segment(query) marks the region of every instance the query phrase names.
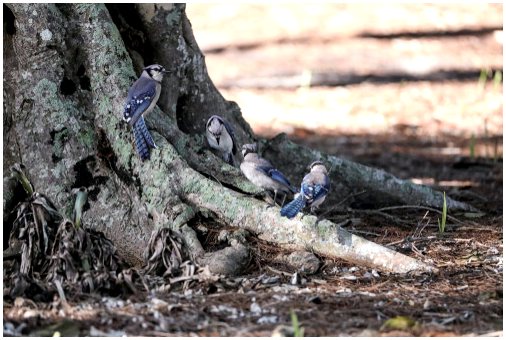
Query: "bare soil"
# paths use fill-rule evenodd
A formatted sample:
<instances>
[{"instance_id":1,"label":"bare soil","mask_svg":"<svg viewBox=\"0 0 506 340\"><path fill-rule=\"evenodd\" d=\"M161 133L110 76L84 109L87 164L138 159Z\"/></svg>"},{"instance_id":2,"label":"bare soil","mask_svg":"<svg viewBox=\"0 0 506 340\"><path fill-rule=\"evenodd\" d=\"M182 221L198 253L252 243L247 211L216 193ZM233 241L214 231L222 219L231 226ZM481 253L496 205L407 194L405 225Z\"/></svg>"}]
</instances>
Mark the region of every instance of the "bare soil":
<instances>
[{"instance_id":1,"label":"bare soil","mask_svg":"<svg viewBox=\"0 0 506 340\"><path fill-rule=\"evenodd\" d=\"M435 265L441 272L430 275L391 275L339 261L323 259L317 274L304 276L295 284L291 283L295 270L275 260L280 250L253 237L248 239L254 251L247 271L243 276L192 281L186 289L176 284L167 292L111 297L90 294L73 296L66 304L56 297L52 303L35 302L28 299L4 300L4 335L53 335L56 330L62 335L229 336L269 336L276 332L290 332L291 311L296 314L306 336L382 336L419 335L423 336L502 335L503 319L503 126L502 82L494 83L492 73L485 84L478 79L368 83L331 87L309 86L303 82L294 88L267 88L258 85L258 76L275 79L314 71L377 75L385 72L385 65L396 71L419 72L413 65L429 66L428 71L502 69L502 32L476 33L487 27L502 27L502 5L399 5L386 7L355 5L290 6L230 5L188 5L188 11L197 40L205 52L210 74L226 98L237 101L256 133L269 137L284 131L293 140L325 152L383 169L399 177L434 187L481 210L481 215L450 211L445 233L438 233L439 212L422 207L393 207L386 209L352 205L348 208L322 206L325 216L360 236ZM363 38L363 33L391 34L442 31L441 37L419 38ZM220 226L207 226L207 248L216 247ZM386 321L397 316L409 321L405 327L387 327ZM467 29L473 32L455 37L442 34Z\"/></svg>"}]
</instances>

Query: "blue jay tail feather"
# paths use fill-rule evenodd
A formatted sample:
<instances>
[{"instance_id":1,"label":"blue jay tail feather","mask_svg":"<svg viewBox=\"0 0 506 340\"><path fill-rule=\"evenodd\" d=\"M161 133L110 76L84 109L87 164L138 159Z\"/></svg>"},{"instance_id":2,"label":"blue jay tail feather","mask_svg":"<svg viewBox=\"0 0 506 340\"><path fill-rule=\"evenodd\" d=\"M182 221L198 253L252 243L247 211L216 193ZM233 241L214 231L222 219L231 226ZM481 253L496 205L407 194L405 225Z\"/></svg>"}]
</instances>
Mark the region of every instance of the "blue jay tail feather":
<instances>
[{"instance_id":1,"label":"blue jay tail feather","mask_svg":"<svg viewBox=\"0 0 506 340\"><path fill-rule=\"evenodd\" d=\"M300 195L281 209L281 216L284 216L291 219L292 218L296 216L298 212L302 210L305 207L306 203L305 195L301 194Z\"/></svg>"},{"instance_id":2,"label":"blue jay tail feather","mask_svg":"<svg viewBox=\"0 0 506 340\"><path fill-rule=\"evenodd\" d=\"M149 152L149 148L142 130L143 121L139 120L136 123L133 128L135 140L135 144L139 155L140 156L142 161L144 161L149 158L150 153ZM144 126L145 128L145 123Z\"/></svg>"},{"instance_id":3,"label":"blue jay tail feather","mask_svg":"<svg viewBox=\"0 0 506 340\"><path fill-rule=\"evenodd\" d=\"M145 140L148 145L149 146L153 148L157 148L151 135L149 131L145 122L144 117L140 117L136 124L136 126L139 126L141 132Z\"/></svg>"}]
</instances>

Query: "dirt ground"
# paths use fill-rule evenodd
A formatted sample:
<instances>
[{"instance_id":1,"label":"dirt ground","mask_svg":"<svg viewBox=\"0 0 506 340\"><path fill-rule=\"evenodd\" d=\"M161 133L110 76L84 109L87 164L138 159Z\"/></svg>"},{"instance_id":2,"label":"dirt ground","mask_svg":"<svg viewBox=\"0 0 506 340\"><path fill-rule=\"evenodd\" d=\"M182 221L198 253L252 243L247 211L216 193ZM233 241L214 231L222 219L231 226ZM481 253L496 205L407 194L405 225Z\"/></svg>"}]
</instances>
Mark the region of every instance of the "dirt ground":
<instances>
[{"instance_id":1,"label":"dirt ground","mask_svg":"<svg viewBox=\"0 0 506 340\"><path fill-rule=\"evenodd\" d=\"M502 5L398 5L394 6L334 5L292 6L250 5L193 5L187 9L197 39L206 56L209 73L225 98L236 101L257 134L269 137L284 131L294 141L331 154L385 170L397 176L444 191L451 197L474 205L481 213L450 212L446 232L438 234L439 212L427 208L402 206L379 209L353 205L347 209L323 207L327 218L356 234L405 254L433 264L441 272L429 275L393 275L335 260L321 259L322 266L315 275L301 275L301 280L293 284L294 269L275 260L283 251L252 237L248 239L254 251L248 270L243 276L230 278L210 278L200 282L193 281L184 289L176 284L169 292L141 293L126 298L79 295L66 305L56 298L52 303L37 303L28 299L4 300L4 335L53 335L56 330L62 335L229 336L269 336L274 333L291 333L291 310L295 314L306 336L396 336L400 335L447 336L503 335L503 123L502 80L495 71L480 80L480 74L502 69ZM333 86L311 85L316 74L368 76L371 81ZM445 73L442 79L397 80L391 75L399 73L420 76ZM207 247L213 247L220 227L207 225ZM456 71L465 73L468 77L455 77Z\"/></svg>"}]
</instances>

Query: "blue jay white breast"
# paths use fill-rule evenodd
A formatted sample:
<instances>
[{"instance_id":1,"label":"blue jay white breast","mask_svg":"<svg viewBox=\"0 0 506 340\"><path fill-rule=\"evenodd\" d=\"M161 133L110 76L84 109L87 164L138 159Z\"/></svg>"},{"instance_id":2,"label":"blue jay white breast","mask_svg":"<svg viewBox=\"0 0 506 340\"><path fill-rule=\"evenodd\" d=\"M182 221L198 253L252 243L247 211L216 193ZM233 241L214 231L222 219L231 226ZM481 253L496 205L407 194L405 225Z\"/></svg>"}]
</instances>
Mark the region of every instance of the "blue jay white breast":
<instances>
[{"instance_id":1,"label":"blue jay white breast","mask_svg":"<svg viewBox=\"0 0 506 340\"><path fill-rule=\"evenodd\" d=\"M207 129L206 133L208 141L211 147L226 153L231 153L233 149L234 143L233 139L228 132L225 126L223 121L216 117L212 117L207 125Z\"/></svg>"}]
</instances>

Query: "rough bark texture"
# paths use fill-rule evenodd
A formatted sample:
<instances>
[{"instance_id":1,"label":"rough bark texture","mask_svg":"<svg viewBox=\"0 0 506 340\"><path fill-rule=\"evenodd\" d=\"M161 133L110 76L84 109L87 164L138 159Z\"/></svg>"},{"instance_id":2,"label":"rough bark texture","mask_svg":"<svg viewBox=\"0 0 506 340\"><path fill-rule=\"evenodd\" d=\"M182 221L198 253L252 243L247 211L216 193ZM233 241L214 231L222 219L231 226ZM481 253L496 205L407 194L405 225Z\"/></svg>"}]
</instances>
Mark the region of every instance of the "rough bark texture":
<instances>
[{"instance_id":1,"label":"rough bark texture","mask_svg":"<svg viewBox=\"0 0 506 340\"><path fill-rule=\"evenodd\" d=\"M153 230L165 226L181 230L191 253L197 258L206 258L191 229L191 221L203 214L212 216L218 223L246 229L266 240L294 249L308 249L322 256L337 257L394 272L433 270L430 266L355 236L327 221L321 221L315 226L315 217L290 220L281 217L276 209L266 209L265 203L254 198L259 191L241 175L240 171L223 162L205 147L203 132L206 119L215 113L226 117L235 127L239 143L251 142L255 137L236 104L223 99L207 75L203 56L194 39L183 5L155 5L45 4L8 4L5 10L4 37L4 173L15 161L24 163L35 187L53 200L56 206L70 216L73 202L71 190L78 187L89 188L89 207L83 216L84 223L104 232L116 245L121 255L133 265L143 264L143 253ZM308 164L316 158L321 158L334 167L331 176L334 187L328 203L337 202L350 193L363 189L367 190L366 200L375 206L396 202L442 207L441 193L397 179L388 173L297 146L282 136L271 141L261 140L261 149L295 184L300 181ZM136 154L130 127L120 119L127 91L142 66L158 61L172 71L164 80L159 106L147 119L157 145L149 161L142 163ZM233 243L229 250L213 255L218 258L236 250L244 263L249 256L241 244ZM464 204L449 199L449 209L473 209Z\"/></svg>"}]
</instances>

